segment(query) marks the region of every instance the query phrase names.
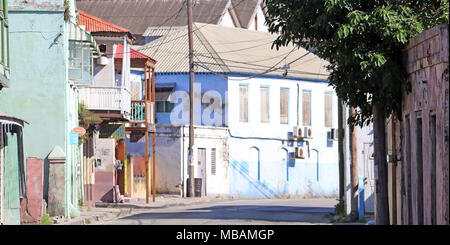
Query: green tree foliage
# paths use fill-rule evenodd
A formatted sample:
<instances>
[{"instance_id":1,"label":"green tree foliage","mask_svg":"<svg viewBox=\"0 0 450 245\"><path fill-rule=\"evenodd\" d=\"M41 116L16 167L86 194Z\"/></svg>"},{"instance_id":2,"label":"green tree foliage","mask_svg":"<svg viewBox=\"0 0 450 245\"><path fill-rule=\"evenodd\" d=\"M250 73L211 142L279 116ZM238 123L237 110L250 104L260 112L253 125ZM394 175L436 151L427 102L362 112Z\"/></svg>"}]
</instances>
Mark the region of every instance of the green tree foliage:
<instances>
[{"instance_id":1,"label":"green tree foliage","mask_svg":"<svg viewBox=\"0 0 450 245\"><path fill-rule=\"evenodd\" d=\"M448 0L334 0L266 0L269 17L266 21L270 32L280 34L274 43L275 48L293 43L308 49L312 48L315 54L328 61L331 74L329 78L331 86L335 89L339 97L349 105L359 109L356 115L348 120L350 124L356 123L360 125L371 122L373 106L381 106L384 110L386 117L391 114L400 112L402 91L411 91L402 62L402 50L409 40L421 32L438 24L449 22L449 14Z\"/></svg>"}]
</instances>

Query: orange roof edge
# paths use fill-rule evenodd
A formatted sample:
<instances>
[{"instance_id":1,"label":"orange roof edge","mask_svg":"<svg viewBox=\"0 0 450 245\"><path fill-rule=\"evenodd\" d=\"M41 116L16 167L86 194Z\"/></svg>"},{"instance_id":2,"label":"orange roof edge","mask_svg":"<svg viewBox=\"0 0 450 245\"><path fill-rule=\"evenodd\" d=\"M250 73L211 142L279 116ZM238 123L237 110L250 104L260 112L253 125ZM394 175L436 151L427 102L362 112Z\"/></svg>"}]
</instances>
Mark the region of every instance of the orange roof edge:
<instances>
[{"instance_id":1,"label":"orange roof edge","mask_svg":"<svg viewBox=\"0 0 450 245\"><path fill-rule=\"evenodd\" d=\"M151 60L155 63L157 62L156 60L142 53L131 48L130 49L130 59L147 59ZM115 58L120 59L124 58L123 57L123 49L124 49L122 44L118 44L117 47L116 51L116 55Z\"/></svg>"},{"instance_id":2,"label":"orange roof edge","mask_svg":"<svg viewBox=\"0 0 450 245\"><path fill-rule=\"evenodd\" d=\"M92 33L99 32L106 32L121 33L127 33L130 39L134 39L133 35L131 34L130 30L111 23L107 21L101 19L95 16L89 14L81 10L78 10L79 16L78 24L81 25L85 26L86 30Z\"/></svg>"}]
</instances>

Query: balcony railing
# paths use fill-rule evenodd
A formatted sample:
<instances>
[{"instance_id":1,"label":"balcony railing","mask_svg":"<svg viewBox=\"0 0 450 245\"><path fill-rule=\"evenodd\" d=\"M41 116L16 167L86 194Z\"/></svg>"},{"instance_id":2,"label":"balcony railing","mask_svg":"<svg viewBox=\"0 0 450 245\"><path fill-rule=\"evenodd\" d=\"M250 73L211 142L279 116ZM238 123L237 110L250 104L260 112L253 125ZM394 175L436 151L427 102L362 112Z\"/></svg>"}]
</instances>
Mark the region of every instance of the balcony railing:
<instances>
[{"instance_id":1,"label":"balcony railing","mask_svg":"<svg viewBox=\"0 0 450 245\"><path fill-rule=\"evenodd\" d=\"M149 117L147 118L148 122L148 123L153 124L155 123L154 114L154 106L155 104L149 101L140 100L136 100L131 102L131 112L130 121L134 123L145 123L146 121L146 113L148 113ZM146 108L146 103L148 103L150 108Z\"/></svg>"},{"instance_id":2,"label":"balcony railing","mask_svg":"<svg viewBox=\"0 0 450 245\"><path fill-rule=\"evenodd\" d=\"M100 110L111 111L119 111L125 116L123 117L128 119L131 113L131 97L130 92L126 88L120 87L81 87L80 90L80 96L85 105L88 110L95 110L102 111Z\"/></svg>"},{"instance_id":3,"label":"balcony railing","mask_svg":"<svg viewBox=\"0 0 450 245\"><path fill-rule=\"evenodd\" d=\"M130 121L137 122L145 122L145 101L141 100L137 101L132 101L131 104L131 112Z\"/></svg>"}]
</instances>

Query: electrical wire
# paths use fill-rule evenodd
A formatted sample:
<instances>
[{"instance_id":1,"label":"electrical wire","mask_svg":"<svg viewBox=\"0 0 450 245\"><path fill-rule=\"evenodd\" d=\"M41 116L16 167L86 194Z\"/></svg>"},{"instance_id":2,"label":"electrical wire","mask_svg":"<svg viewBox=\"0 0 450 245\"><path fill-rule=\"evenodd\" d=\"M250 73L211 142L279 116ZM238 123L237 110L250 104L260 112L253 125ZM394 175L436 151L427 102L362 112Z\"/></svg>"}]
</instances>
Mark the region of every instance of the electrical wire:
<instances>
[{"instance_id":1,"label":"electrical wire","mask_svg":"<svg viewBox=\"0 0 450 245\"><path fill-rule=\"evenodd\" d=\"M251 63L257 63L263 61L274 59L283 55L281 55L257 61L246 62L223 59L222 60L243 64L259 67L269 68L260 73L243 79L235 79L241 81L250 79L256 77L262 76L266 74L283 68L279 67L280 68L275 68L284 60L294 51L295 47L288 54L287 52L286 56L274 65L270 67L254 64ZM153 56L157 53L160 47L164 44L170 43L177 40L181 38L187 37L188 33L166 41L169 35L167 33L164 40L157 44L135 49L137 51L141 51L157 47L156 51L154 52ZM266 43L244 48L219 52L215 52L218 54L229 53L247 50L269 44L273 42L272 40ZM171 20L175 18L176 19L184 8L183 5L176 13L165 20L164 23L157 27L152 30L152 33L154 33L162 28L164 24ZM218 74L207 67L203 64L211 64L221 66L218 64L203 62L199 62L194 63L201 67L213 73ZM297 74L323 75L324 74L306 72L294 70L289 70L289 72ZM263 39L258 39L254 40L239 41L226 43L219 43L222 44L229 44L246 42L250 42L258 40L265 40ZM208 57L214 59L214 57L209 57L204 55L205 53L194 53L195 59L200 60L198 56ZM207 23L193 30L194 33L202 28L212 24ZM290 65L311 53L309 52L297 59L289 63ZM242 0L236 4L234 8L241 4L246 0ZM238 66L231 66L238 68L244 68L248 69L248 67ZM173 29L173 23L169 29L168 33ZM224 17L222 16L228 12L225 12L218 17ZM251 69L258 70L262 70L264 69L253 68ZM178 62L173 65L180 64ZM314 57L311 59L310 60L314 59Z\"/></svg>"},{"instance_id":2,"label":"electrical wire","mask_svg":"<svg viewBox=\"0 0 450 245\"><path fill-rule=\"evenodd\" d=\"M185 35L183 35L173 39L169 40L166 42L162 42L157 45L159 45L166 44L177 40L186 36L187 38L188 34L188 33ZM146 50L157 46L155 45L153 46L145 46L142 48L136 48L135 50L140 52L141 51ZM171 15L173 16L168 18L165 23L162 24L153 30L153 32L157 32L155 31L159 29L164 26L162 26L174 17L174 15ZM211 25L211 23L206 23L206 24L192 31L197 31L206 26ZM237 7L245 1L246 0L241 0L234 6L233 6L234 8ZM219 15L219 19L224 16L227 12L225 11L223 14ZM124 51L122 54L125 53ZM110 53L109 55L111 55ZM182 8L183 10L183 7Z\"/></svg>"},{"instance_id":3,"label":"electrical wire","mask_svg":"<svg viewBox=\"0 0 450 245\"><path fill-rule=\"evenodd\" d=\"M155 56L159 50L159 49L162 45L162 41L159 46L156 49L152 55L152 57L156 57ZM175 19L178 18L179 15L183 9L183 7L181 7L177 13ZM170 33L173 27L173 22L168 31L168 33ZM166 34L163 41L167 38L167 36Z\"/></svg>"}]
</instances>

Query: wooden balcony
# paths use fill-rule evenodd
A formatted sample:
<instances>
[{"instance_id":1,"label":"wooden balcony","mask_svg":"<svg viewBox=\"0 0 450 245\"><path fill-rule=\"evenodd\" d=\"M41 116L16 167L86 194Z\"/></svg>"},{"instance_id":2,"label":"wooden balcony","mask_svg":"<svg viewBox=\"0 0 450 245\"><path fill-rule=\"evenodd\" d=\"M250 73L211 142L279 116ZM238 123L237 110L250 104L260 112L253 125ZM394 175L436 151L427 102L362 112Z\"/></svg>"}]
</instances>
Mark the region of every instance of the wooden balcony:
<instances>
[{"instance_id":1,"label":"wooden balcony","mask_svg":"<svg viewBox=\"0 0 450 245\"><path fill-rule=\"evenodd\" d=\"M131 113L129 123L126 124L127 131L145 131L146 127L146 112L147 114L146 108L146 101L142 100L136 100L131 102ZM148 104L149 102L150 107L148 111L149 115L150 115L148 119L148 127L150 132L154 131L155 126L154 113L154 103L149 101Z\"/></svg>"}]
</instances>

